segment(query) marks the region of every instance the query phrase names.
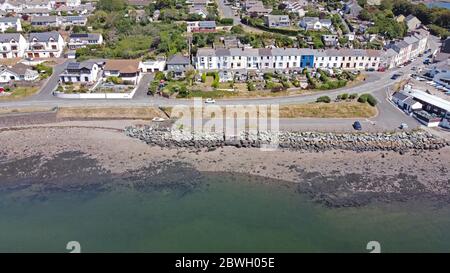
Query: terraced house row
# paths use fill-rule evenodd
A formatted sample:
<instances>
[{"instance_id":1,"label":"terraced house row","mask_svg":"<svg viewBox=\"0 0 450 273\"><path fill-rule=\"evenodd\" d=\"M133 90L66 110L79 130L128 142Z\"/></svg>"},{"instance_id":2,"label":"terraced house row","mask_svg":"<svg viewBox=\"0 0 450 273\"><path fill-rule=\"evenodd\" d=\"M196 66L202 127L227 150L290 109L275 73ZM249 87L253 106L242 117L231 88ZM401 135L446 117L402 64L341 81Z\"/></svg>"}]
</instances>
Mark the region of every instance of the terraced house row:
<instances>
[{"instance_id":1,"label":"terraced house row","mask_svg":"<svg viewBox=\"0 0 450 273\"><path fill-rule=\"evenodd\" d=\"M300 48L229 48L231 49L219 48L215 49L209 48L201 48L197 52L194 62L196 69L201 71L216 70L297 70L305 68L333 68L351 70L377 70L380 66L383 51L377 50L347 49L341 49L319 50Z\"/></svg>"}]
</instances>

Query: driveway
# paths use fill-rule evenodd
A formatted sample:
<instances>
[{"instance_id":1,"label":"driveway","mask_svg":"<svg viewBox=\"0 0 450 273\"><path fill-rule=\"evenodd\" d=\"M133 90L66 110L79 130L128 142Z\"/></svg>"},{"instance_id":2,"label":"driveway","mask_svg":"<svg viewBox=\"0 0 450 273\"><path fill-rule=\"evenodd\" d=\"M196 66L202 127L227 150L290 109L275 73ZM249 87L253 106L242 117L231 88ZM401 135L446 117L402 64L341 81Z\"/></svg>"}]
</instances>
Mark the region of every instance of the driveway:
<instances>
[{"instance_id":1,"label":"driveway","mask_svg":"<svg viewBox=\"0 0 450 273\"><path fill-rule=\"evenodd\" d=\"M152 73L145 73L140 80L136 91L133 97L133 100L144 100L149 98L148 94L147 96L148 87L150 83L153 79L154 78L154 74Z\"/></svg>"},{"instance_id":2,"label":"driveway","mask_svg":"<svg viewBox=\"0 0 450 273\"><path fill-rule=\"evenodd\" d=\"M26 99L31 100L47 100L53 98L52 92L56 89L59 82L59 77L62 72L63 72L70 60L66 60L66 61L53 67L53 73L46 81L39 92L39 93L36 94Z\"/></svg>"}]
</instances>

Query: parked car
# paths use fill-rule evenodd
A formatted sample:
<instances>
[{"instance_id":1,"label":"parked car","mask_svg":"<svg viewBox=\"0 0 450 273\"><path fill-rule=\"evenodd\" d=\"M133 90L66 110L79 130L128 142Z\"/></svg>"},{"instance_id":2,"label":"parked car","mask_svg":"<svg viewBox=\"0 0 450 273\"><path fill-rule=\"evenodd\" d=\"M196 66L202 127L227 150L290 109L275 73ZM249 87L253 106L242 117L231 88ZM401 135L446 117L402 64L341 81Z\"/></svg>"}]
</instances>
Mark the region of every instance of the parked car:
<instances>
[{"instance_id":1,"label":"parked car","mask_svg":"<svg viewBox=\"0 0 450 273\"><path fill-rule=\"evenodd\" d=\"M401 123L399 127L401 129L408 129L408 125L405 123Z\"/></svg>"},{"instance_id":2,"label":"parked car","mask_svg":"<svg viewBox=\"0 0 450 273\"><path fill-rule=\"evenodd\" d=\"M359 121L355 121L353 124L353 127L354 129L359 131L362 130L362 126L360 122Z\"/></svg>"},{"instance_id":3,"label":"parked car","mask_svg":"<svg viewBox=\"0 0 450 273\"><path fill-rule=\"evenodd\" d=\"M212 104L216 103L215 102L215 100L211 98L207 98L205 101L205 103Z\"/></svg>"},{"instance_id":4,"label":"parked car","mask_svg":"<svg viewBox=\"0 0 450 273\"><path fill-rule=\"evenodd\" d=\"M155 122L160 122L165 121L165 119L160 117L155 117L151 120Z\"/></svg>"}]
</instances>

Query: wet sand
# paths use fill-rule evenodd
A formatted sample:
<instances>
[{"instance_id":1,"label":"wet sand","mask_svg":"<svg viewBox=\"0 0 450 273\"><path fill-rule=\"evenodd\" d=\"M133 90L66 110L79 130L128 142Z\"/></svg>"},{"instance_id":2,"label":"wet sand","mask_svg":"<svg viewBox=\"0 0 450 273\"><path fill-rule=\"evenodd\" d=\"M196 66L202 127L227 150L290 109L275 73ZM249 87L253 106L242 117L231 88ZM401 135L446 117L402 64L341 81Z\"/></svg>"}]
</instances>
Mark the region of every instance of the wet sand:
<instances>
[{"instance_id":1,"label":"wet sand","mask_svg":"<svg viewBox=\"0 0 450 273\"><path fill-rule=\"evenodd\" d=\"M392 152L366 152L360 153L338 150L323 152L302 152L280 149L273 151L264 151L254 148L241 149L232 147L219 148L213 151L181 149L172 149L150 146L136 139L127 137L122 130L126 126L146 123L138 120L113 120L111 121L71 121L0 129L1 145L0 158L3 165L2 178L8 177L11 182L15 176L30 177L44 164L50 162L52 166L46 174L40 173L38 179L43 180L59 172L66 173L65 178L58 182L60 187L66 184L90 183L82 179L68 179L71 172L88 172L98 169L114 175L135 174L146 172L160 173L165 172L174 173L168 181L176 176L185 176L187 171L176 173L177 166L182 166L184 171L190 168L200 172L221 172L256 175L282 181L293 182L298 191L309 195L315 200L328 206L359 206L374 202L384 202L422 198L445 202L450 201L450 146L437 151L413 151L402 155ZM62 154L69 158L72 156L81 158L82 166L70 166L69 161L51 160Z\"/></svg>"}]
</instances>

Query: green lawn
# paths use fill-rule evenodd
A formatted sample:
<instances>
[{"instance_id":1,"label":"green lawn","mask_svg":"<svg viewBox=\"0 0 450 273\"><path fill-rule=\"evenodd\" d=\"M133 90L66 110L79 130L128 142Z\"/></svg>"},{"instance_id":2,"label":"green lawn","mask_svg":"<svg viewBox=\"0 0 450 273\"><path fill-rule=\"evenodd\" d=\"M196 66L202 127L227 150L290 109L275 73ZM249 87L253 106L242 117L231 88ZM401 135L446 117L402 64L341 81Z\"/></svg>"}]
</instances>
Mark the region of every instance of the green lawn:
<instances>
[{"instance_id":1,"label":"green lawn","mask_svg":"<svg viewBox=\"0 0 450 273\"><path fill-rule=\"evenodd\" d=\"M34 94L38 91L38 87L16 87L11 93L11 95L5 96L0 96L0 100L17 100L22 99L26 97L30 96Z\"/></svg>"}]
</instances>

